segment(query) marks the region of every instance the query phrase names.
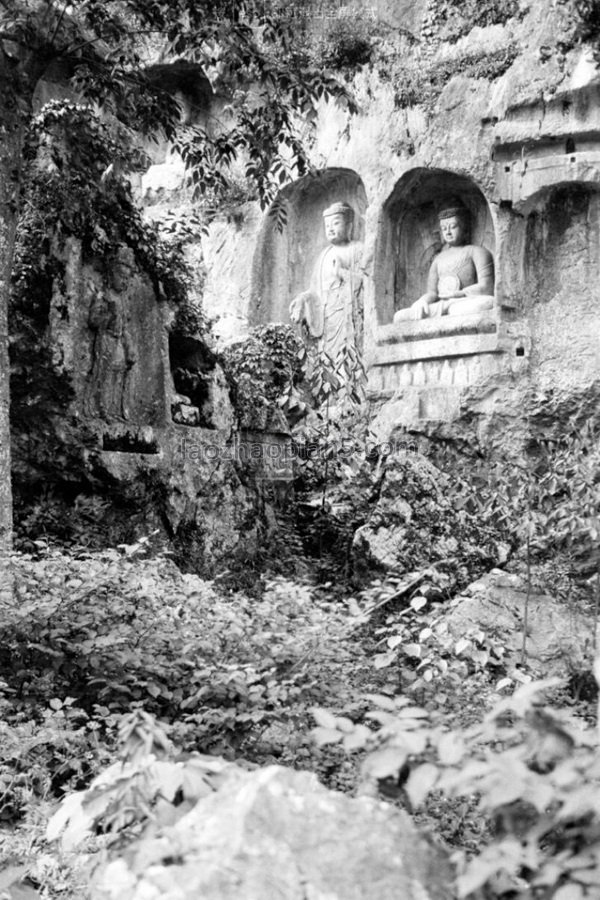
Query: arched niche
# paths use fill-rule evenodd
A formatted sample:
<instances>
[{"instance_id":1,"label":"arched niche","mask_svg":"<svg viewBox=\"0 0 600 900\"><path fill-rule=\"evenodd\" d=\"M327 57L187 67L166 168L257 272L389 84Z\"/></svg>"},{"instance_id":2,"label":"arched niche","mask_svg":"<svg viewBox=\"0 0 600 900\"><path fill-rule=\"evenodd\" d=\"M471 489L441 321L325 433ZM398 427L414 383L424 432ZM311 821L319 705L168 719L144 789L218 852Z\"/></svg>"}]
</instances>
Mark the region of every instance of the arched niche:
<instances>
[{"instance_id":1,"label":"arched niche","mask_svg":"<svg viewBox=\"0 0 600 900\"><path fill-rule=\"evenodd\" d=\"M540 194L526 218L522 262L523 305L526 309L538 302L546 302L555 296L564 295L566 306L571 307L576 297L582 300L587 297L588 305L597 309L599 293L600 261L598 250L600 243L600 186L574 183L559 185Z\"/></svg>"},{"instance_id":2,"label":"arched niche","mask_svg":"<svg viewBox=\"0 0 600 900\"><path fill-rule=\"evenodd\" d=\"M257 244L253 261L251 299L248 324L255 325L276 322L289 323L289 303L298 293L308 289L314 264L320 252L327 245L322 213L331 204L338 201L346 201L354 209L353 240L364 241L364 216L367 205L366 192L362 181L355 171L334 167L302 178L282 190L265 219ZM284 213L285 221L276 213L278 209Z\"/></svg>"},{"instance_id":3,"label":"arched niche","mask_svg":"<svg viewBox=\"0 0 600 900\"><path fill-rule=\"evenodd\" d=\"M541 190L530 198L519 220L519 226L512 229L506 243L508 278L520 312L526 314L553 303L562 309L562 315L584 321L591 314L597 322L600 311L598 285L600 277L600 184L565 182Z\"/></svg>"},{"instance_id":4,"label":"arched niche","mask_svg":"<svg viewBox=\"0 0 600 900\"><path fill-rule=\"evenodd\" d=\"M495 254L495 232L490 210L483 193L470 178L440 169L416 168L402 176L382 209L375 250L374 278L378 323L382 326L391 322L395 311L409 306L423 294L431 261L441 248L437 211L450 198L459 198L469 211L471 220L471 243L482 245Z\"/></svg>"},{"instance_id":5,"label":"arched niche","mask_svg":"<svg viewBox=\"0 0 600 900\"><path fill-rule=\"evenodd\" d=\"M180 110L181 122L187 126L195 126L206 130L211 133L216 110L217 101L209 81L200 64L181 60L176 60L172 62L155 64L146 68L144 73L153 86L159 85L165 93L167 93L177 100ZM172 146L165 136L160 133L143 142L144 151L153 164L161 164L167 161L172 150Z\"/></svg>"},{"instance_id":6,"label":"arched niche","mask_svg":"<svg viewBox=\"0 0 600 900\"><path fill-rule=\"evenodd\" d=\"M503 243L503 281L506 285L516 316L527 323L532 336L531 364L541 384L547 383L556 388L566 382L598 378L598 336L600 332L600 253L600 182L561 181L541 188L520 205L520 214L512 216L510 228Z\"/></svg>"}]
</instances>

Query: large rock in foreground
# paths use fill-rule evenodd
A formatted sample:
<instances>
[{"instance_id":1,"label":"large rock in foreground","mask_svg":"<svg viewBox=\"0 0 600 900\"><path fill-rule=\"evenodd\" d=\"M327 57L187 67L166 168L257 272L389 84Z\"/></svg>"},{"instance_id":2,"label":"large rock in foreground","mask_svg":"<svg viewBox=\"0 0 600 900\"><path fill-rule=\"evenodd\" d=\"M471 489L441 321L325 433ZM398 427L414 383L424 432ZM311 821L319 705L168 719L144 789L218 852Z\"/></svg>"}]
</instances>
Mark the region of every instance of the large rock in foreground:
<instances>
[{"instance_id":1,"label":"large rock in foreground","mask_svg":"<svg viewBox=\"0 0 600 900\"><path fill-rule=\"evenodd\" d=\"M173 826L163 828L157 836L140 840L123 858L104 866L92 892L92 900L242 900L435 900L451 898L452 871L442 851L430 845L417 831L406 813L366 797L355 799L324 789L313 775L273 766L249 773L239 771L215 793L201 800Z\"/></svg>"}]
</instances>

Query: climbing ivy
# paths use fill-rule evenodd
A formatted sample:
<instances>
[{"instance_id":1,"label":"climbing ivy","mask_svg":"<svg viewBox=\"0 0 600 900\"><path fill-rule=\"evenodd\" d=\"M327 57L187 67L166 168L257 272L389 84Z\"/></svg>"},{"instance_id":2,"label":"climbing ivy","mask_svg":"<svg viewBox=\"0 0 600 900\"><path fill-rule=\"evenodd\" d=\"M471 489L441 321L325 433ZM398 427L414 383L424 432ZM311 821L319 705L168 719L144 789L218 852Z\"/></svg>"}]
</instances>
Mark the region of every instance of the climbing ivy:
<instances>
[{"instance_id":1,"label":"climbing ivy","mask_svg":"<svg viewBox=\"0 0 600 900\"><path fill-rule=\"evenodd\" d=\"M518 49L513 43L492 53L482 51L451 59L444 59L424 65L421 60L402 64L386 73L392 82L395 96L395 105L399 108L421 105L432 112L438 98L449 81L456 75L492 81L502 76L510 67L518 55Z\"/></svg>"},{"instance_id":2,"label":"climbing ivy","mask_svg":"<svg viewBox=\"0 0 600 900\"><path fill-rule=\"evenodd\" d=\"M220 357L230 382L235 407L242 426L251 427L264 423L264 417L278 408L290 413L293 409L302 412L302 403L296 391L296 386L301 378L303 350L299 340L289 326L278 324L253 327L247 338L226 348Z\"/></svg>"}]
</instances>

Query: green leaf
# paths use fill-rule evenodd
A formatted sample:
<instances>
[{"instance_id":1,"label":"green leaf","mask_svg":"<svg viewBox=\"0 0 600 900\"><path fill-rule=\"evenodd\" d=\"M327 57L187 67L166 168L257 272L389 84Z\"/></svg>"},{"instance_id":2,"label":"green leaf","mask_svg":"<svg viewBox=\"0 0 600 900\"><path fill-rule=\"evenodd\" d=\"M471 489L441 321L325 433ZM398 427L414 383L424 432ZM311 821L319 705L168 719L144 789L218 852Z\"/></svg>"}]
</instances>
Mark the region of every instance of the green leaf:
<instances>
[{"instance_id":1,"label":"green leaf","mask_svg":"<svg viewBox=\"0 0 600 900\"><path fill-rule=\"evenodd\" d=\"M343 717L336 717L335 722L337 729L345 734L349 734L353 732L355 727L354 721L353 723L349 718L341 716Z\"/></svg>"},{"instance_id":2,"label":"green leaf","mask_svg":"<svg viewBox=\"0 0 600 900\"><path fill-rule=\"evenodd\" d=\"M93 817L86 813L83 808L83 794L80 792L66 796L62 801L58 809L49 820L46 831L46 838L50 843L56 840L62 835L62 845L65 850L73 850L88 834L93 824Z\"/></svg>"},{"instance_id":3,"label":"green leaf","mask_svg":"<svg viewBox=\"0 0 600 900\"><path fill-rule=\"evenodd\" d=\"M464 742L460 736L453 732L447 732L440 737L437 744L437 751L439 760L442 765L449 766L455 765L461 761L465 752Z\"/></svg>"},{"instance_id":4,"label":"green leaf","mask_svg":"<svg viewBox=\"0 0 600 900\"><path fill-rule=\"evenodd\" d=\"M367 745L368 741L372 738L373 734L370 729L360 723L354 729L353 733L344 735L343 740L343 746L346 751L350 752L356 750L362 750Z\"/></svg>"},{"instance_id":5,"label":"green leaf","mask_svg":"<svg viewBox=\"0 0 600 900\"><path fill-rule=\"evenodd\" d=\"M376 655L374 658L373 663L374 668L379 670L388 666L392 664L396 659L396 655L394 651L389 651L389 652Z\"/></svg>"},{"instance_id":6,"label":"green leaf","mask_svg":"<svg viewBox=\"0 0 600 900\"><path fill-rule=\"evenodd\" d=\"M336 717L328 711L324 709L316 707L312 707L310 710L318 726L327 729L336 729Z\"/></svg>"},{"instance_id":7,"label":"green leaf","mask_svg":"<svg viewBox=\"0 0 600 900\"><path fill-rule=\"evenodd\" d=\"M411 771L405 787L413 808L419 807L436 784L439 772L437 766L431 763L424 763Z\"/></svg>"},{"instance_id":8,"label":"green leaf","mask_svg":"<svg viewBox=\"0 0 600 900\"><path fill-rule=\"evenodd\" d=\"M428 718L428 713L424 708L407 706L398 711L398 718L403 719L424 719Z\"/></svg>"},{"instance_id":9,"label":"green leaf","mask_svg":"<svg viewBox=\"0 0 600 900\"><path fill-rule=\"evenodd\" d=\"M369 755L363 764L363 771L365 775L379 780L393 776L397 776L400 770L406 761L408 754L404 748L392 747L382 749L378 750Z\"/></svg>"},{"instance_id":10,"label":"green leaf","mask_svg":"<svg viewBox=\"0 0 600 900\"><path fill-rule=\"evenodd\" d=\"M586 896L584 889L580 884L575 883L571 883L560 886L552 895L552 900L583 900Z\"/></svg>"},{"instance_id":11,"label":"green leaf","mask_svg":"<svg viewBox=\"0 0 600 900\"><path fill-rule=\"evenodd\" d=\"M494 876L501 871L510 874L515 874L519 869L523 861L524 851L519 841L515 838L510 837L483 850L481 854L469 862L464 873L460 874L457 879L458 897L463 898L473 893L482 887Z\"/></svg>"},{"instance_id":12,"label":"green leaf","mask_svg":"<svg viewBox=\"0 0 600 900\"><path fill-rule=\"evenodd\" d=\"M323 727L319 726L319 727L312 729L310 733L318 747L327 744L340 742L344 736L342 732L335 729Z\"/></svg>"},{"instance_id":13,"label":"green leaf","mask_svg":"<svg viewBox=\"0 0 600 900\"><path fill-rule=\"evenodd\" d=\"M365 694L365 698L381 708L393 712L396 710L396 705L390 697L380 694Z\"/></svg>"},{"instance_id":14,"label":"green leaf","mask_svg":"<svg viewBox=\"0 0 600 900\"><path fill-rule=\"evenodd\" d=\"M410 606L414 611L419 611L426 605L428 601L425 597L421 596L417 596L412 598L410 602Z\"/></svg>"}]
</instances>

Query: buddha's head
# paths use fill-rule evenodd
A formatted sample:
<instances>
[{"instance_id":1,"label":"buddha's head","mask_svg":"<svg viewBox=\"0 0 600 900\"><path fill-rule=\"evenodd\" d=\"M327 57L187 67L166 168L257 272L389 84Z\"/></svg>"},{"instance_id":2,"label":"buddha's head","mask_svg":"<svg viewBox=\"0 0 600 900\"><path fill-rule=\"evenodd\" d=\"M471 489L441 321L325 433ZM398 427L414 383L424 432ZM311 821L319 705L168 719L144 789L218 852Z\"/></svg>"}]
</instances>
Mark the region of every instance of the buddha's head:
<instances>
[{"instance_id":1,"label":"buddha's head","mask_svg":"<svg viewBox=\"0 0 600 900\"><path fill-rule=\"evenodd\" d=\"M354 215L353 210L347 203L338 202L327 208L323 213L326 238L332 244L337 245L347 243L351 240L351 235Z\"/></svg>"},{"instance_id":2,"label":"buddha's head","mask_svg":"<svg viewBox=\"0 0 600 900\"><path fill-rule=\"evenodd\" d=\"M452 202L439 211L438 216L441 236L444 244L451 247L456 246L461 246L469 242L469 214L467 209L461 204L456 202Z\"/></svg>"}]
</instances>

